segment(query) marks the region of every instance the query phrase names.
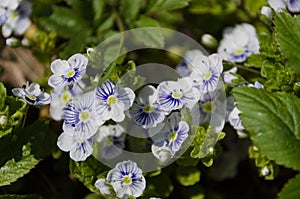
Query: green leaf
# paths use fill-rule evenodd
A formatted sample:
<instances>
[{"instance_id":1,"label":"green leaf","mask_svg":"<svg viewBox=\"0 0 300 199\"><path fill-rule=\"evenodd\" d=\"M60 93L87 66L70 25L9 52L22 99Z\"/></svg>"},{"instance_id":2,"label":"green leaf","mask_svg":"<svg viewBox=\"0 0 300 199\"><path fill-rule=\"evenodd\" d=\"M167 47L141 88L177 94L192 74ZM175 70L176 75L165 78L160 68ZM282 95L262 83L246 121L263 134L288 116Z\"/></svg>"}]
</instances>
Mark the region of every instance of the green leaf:
<instances>
[{"instance_id":1,"label":"green leaf","mask_svg":"<svg viewBox=\"0 0 300 199\"><path fill-rule=\"evenodd\" d=\"M299 190L300 182L300 175L299 173L296 177L290 180L286 183L281 191L278 195L278 199L293 199L300 198L300 188Z\"/></svg>"},{"instance_id":2,"label":"green leaf","mask_svg":"<svg viewBox=\"0 0 300 199\"><path fill-rule=\"evenodd\" d=\"M245 87L233 88L233 93L237 102L237 106L242 112L240 116L245 127L251 134L251 138L256 146L260 149L262 154L266 155L268 159L273 160L278 164L281 165L298 170L300 170L300 161L299 157L300 151L300 128L299 124L300 116L300 99L291 94L281 93L269 93L265 90Z\"/></svg>"},{"instance_id":3,"label":"green leaf","mask_svg":"<svg viewBox=\"0 0 300 199\"><path fill-rule=\"evenodd\" d=\"M93 4L94 16L94 21L97 23L101 18L104 12L106 2L105 1L97 0L93 0Z\"/></svg>"},{"instance_id":4,"label":"green leaf","mask_svg":"<svg viewBox=\"0 0 300 199\"><path fill-rule=\"evenodd\" d=\"M115 16L114 15L110 15L107 19L105 19L97 29L97 33L99 34L103 32L104 31L111 29L113 27L114 23Z\"/></svg>"},{"instance_id":5,"label":"green leaf","mask_svg":"<svg viewBox=\"0 0 300 199\"><path fill-rule=\"evenodd\" d=\"M210 154L210 153L214 151L214 147L218 140L220 140L224 138L225 134L222 132L213 132L209 127L207 130L203 127L195 127L197 126L193 127L193 131L195 131L195 137L192 144L193 148L193 149L190 154L192 158L203 158Z\"/></svg>"},{"instance_id":6,"label":"green leaf","mask_svg":"<svg viewBox=\"0 0 300 199\"><path fill-rule=\"evenodd\" d=\"M275 14L275 26L276 36L280 46L280 48L283 54L288 60L288 67L294 72L298 74L300 74L300 65L299 67L300 59L299 55L300 53L300 48L299 50L300 42L300 22L299 18L293 17L290 14L283 12Z\"/></svg>"},{"instance_id":7,"label":"green leaf","mask_svg":"<svg viewBox=\"0 0 300 199\"><path fill-rule=\"evenodd\" d=\"M97 192L98 194L99 190L94 186L95 181L97 180L97 176L104 172L108 170L108 168L99 162L93 157L89 157L86 161L80 162L76 162L72 160L70 160L70 166L69 164L71 174L73 175L80 181L89 189L93 192Z\"/></svg>"},{"instance_id":8,"label":"green leaf","mask_svg":"<svg viewBox=\"0 0 300 199\"><path fill-rule=\"evenodd\" d=\"M90 28L89 24L79 16L78 16L76 12L75 12L70 9L62 7L54 7L53 14L49 17L45 18L41 18L40 21L45 27L48 30L55 32L64 37L68 38L79 37L77 36L83 33L89 35L91 31Z\"/></svg>"},{"instance_id":9,"label":"green leaf","mask_svg":"<svg viewBox=\"0 0 300 199\"><path fill-rule=\"evenodd\" d=\"M189 167L185 168L178 167L176 171L176 177L180 184L184 186L191 186L195 184L200 181L200 172L197 168L193 167Z\"/></svg>"},{"instance_id":10,"label":"green leaf","mask_svg":"<svg viewBox=\"0 0 300 199\"><path fill-rule=\"evenodd\" d=\"M7 95L5 85L4 87L3 83L0 82L0 111L2 111L5 107L4 108L5 102L5 100Z\"/></svg>"},{"instance_id":11,"label":"green leaf","mask_svg":"<svg viewBox=\"0 0 300 199\"><path fill-rule=\"evenodd\" d=\"M168 10L173 10L185 7L189 5L189 2L192 0L149 0L147 8L147 13L159 12L163 10L165 11Z\"/></svg>"},{"instance_id":12,"label":"green leaf","mask_svg":"<svg viewBox=\"0 0 300 199\"><path fill-rule=\"evenodd\" d=\"M145 190L143 194L144 198L156 197L167 198L169 197L172 192L174 188L172 182L169 177L166 173L161 173L160 175L149 178L147 178L147 185Z\"/></svg>"},{"instance_id":13,"label":"green leaf","mask_svg":"<svg viewBox=\"0 0 300 199\"><path fill-rule=\"evenodd\" d=\"M153 28L151 32L149 29L143 30L145 29L138 29L134 31L133 34L135 37L136 41L138 41L144 44L148 47L156 48L160 48L163 47L164 43L164 36L161 30L154 29ZM139 20L135 22L134 26L135 28L152 27L158 27L160 26L158 22L158 21L144 15L140 16Z\"/></svg>"},{"instance_id":14,"label":"green leaf","mask_svg":"<svg viewBox=\"0 0 300 199\"><path fill-rule=\"evenodd\" d=\"M22 147L22 156L21 160L16 161L15 159L10 160L6 162L6 164L1 167L0 170L0 186L8 185L15 181L19 178L22 177L38 164L39 160L35 159L33 155L31 154L30 153L30 147L27 145Z\"/></svg>"},{"instance_id":15,"label":"green leaf","mask_svg":"<svg viewBox=\"0 0 300 199\"><path fill-rule=\"evenodd\" d=\"M194 14L203 14L216 15L220 15L224 16L225 15L233 12L236 11L237 7L236 3L234 1L230 0L202 0L200 1L192 1L191 6L189 6L190 12Z\"/></svg>"},{"instance_id":16,"label":"green leaf","mask_svg":"<svg viewBox=\"0 0 300 199\"><path fill-rule=\"evenodd\" d=\"M121 2L120 9L120 13L123 18L124 18L127 23L129 23L134 20L137 16L142 6L143 6L144 0L122 0Z\"/></svg>"}]
</instances>

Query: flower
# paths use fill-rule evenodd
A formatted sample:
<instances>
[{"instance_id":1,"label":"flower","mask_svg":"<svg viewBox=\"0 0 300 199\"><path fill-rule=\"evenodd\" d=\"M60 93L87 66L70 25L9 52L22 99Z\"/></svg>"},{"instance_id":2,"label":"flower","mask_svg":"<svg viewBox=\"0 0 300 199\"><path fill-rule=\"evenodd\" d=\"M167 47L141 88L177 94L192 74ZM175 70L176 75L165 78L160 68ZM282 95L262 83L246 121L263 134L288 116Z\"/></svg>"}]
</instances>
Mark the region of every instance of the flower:
<instances>
[{"instance_id":1,"label":"flower","mask_svg":"<svg viewBox=\"0 0 300 199\"><path fill-rule=\"evenodd\" d=\"M176 110L181 108L185 105L189 107L192 107L198 100L198 94L189 82L188 77L184 78L182 78L175 82L176 81L164 81L160 83L157 89L158 91L158 98L157 102L164 110L169 111Z\"/></svg>"},{"instance_id":2,"label":"flower","mask_svg":"<svg viewBox=\"0 0 300 199\"><path fill-rule=\"evenodd\" d=\"M287 7L290 12L296 13L300 12L300 0L288 0L287 3Z\"/></svg>"},{"instance_id":3,"label":"flower","mask_svg":"<svg viewBox=\"0 0 300 199\"><path fill-rule=\"evenodd\" d=\"M183 77L189 76L193 70L193 66L192 63L196 56L197 57L199 55L203 55L203 54L200 50L196 49L188 51L183 55L184 59L177 65L176 69L179 74Z\"/></svg>"},{"instance_id":4,"label":"flower","mask_svg":"<svg viewBox=\"0 0 300 199\"><path fill-rule=\"evenodd\" d=\"M198 87L201 93L206 93L211 92L215 90L218 84L219 78L223 70L222 58L217 54L213 54L209 56L200 55L195 58L193 62L194 70L191 74L190 76L190 80L193 85L194 86Z\"/></svg>"},{"instance_id":5,"label":"flower","mask_svg":"<svg viewBox=\"0 0 300 199\"><path fill-rule=\"evenodd\" d=\"M116 193L117 197L122 198L128 196L132 196L137 197L141 196L146 186L146 182L144 177L142 174L142 169L138 168L136 163L132 161L128 160L128 161L119 162L107 175L107 181L113 188Z\"/></svg>"},{"instance_id":6,"label":"flower","mask_svg":"<svg viewBox=\"0 0 300 199\"><path fill-rule=\"evenodd\" d=\"M125 143L125 131L121 126L117 124L118 125L113 125L103 126L99 127L95 139L97 144L98 152L97 154L102 158L108 159L112 159L118 156L122 153L122 150L125 146L124 141Z\"/></svg>"},{"instance_id":7,"label":"flower","mask_svg":"<svg viewBox=\"0 0 300 199\"><path fill-rule=\"evenodd\" d=\"M22 0L0 0L0 7L7 8L5 9L13 10L17 9L17 8Z\"/></svg>"},{"instance_id":8,"label":"flower","mask_svg":"<svg viewBox=\"0 0 300 199\"><path fill-rule=\"evenodd\" d=\"M233 80L238 78L233 74L236 74L237 72L237 67L234 67L229 70L224 72L223 75L223 79L226 84L233 85L232 79Z\"/></svg>"},{"instance_id":9,"label":"flower","mask_svg":"<svg viewBox=\"0 0 300 199\"><path fill-rule=\"evenodd\" d=\"M286 4L285 0L268 0L268 4L276 11L278 11L282 9L285 9L286 8Z\"/></svg>"},{"instance_id":10,"label":"flower","mask_svg":"<svg viewBox=\"0 0 300 199\"><path fill-rule=\"evenodd\" d=\"M70 156L70 158L74 160L75 161L83 161L92 154L93 150L94 135L86 139L82 139L82 138L78 136L79 134L73 131L75 130L65 125L63 125L63 129L64 131L58 138L57 145L62 151L69 152Z\"/></svg>"},{"instance_id":11,"label":"flower","mask_svg":"<svg viewBox=\"0 0 300 199\"><path fill-rule=\"evenodd\" d=\"M95 182L94 186L99 189L100 192L104 195L111 195L110 188L105 184L106 180L107 179L101 178L99 179Z\"/></svg>"},{"instance_id":12,"label":"flower","mask_svg":"<svg viewBox=\"0 0 300 199\"><path fill-rule=\"evenodd\" d=\"M95 103L96 107L97 117L101 120L105 121L111 119L115 121L116 122L120 122L124 120L125 116L124 111L128 110L133 103L135 96L134 92L129 88L122 88L120 84L115 82L111 82L107 79L101 86L96 88L95 99Z\"/></svg>"},{"instance_id":13,"label":"flower","mask_svg":"<svg viewBox=\"0 0 300 199\"><path fill-rule=\"evenodd\" d=\"M157 102L157 91L153 86L149 85L147 85L140 91L137 100L129 111L130 116L134 119L133 120L136 124L141 126L146 129L148 128L155 127L157 124L162 122L168 113L160 108L160 106Z\"/></svg>"},{"instance_id":14,"label":"flower","mask_svg":"<svg viewBox=\"0 0 300 199\"><path fill-rule=\"evenodd\" d=\"M64 121L64 125L69 126L67 127L73 128L77 135L76 136L81 138L86 139L96 134L97 128L105 122L96 119L96 115L94 107L94 92L89 92L82 95L78 98L74 98L68 102L66 106L63 110L63 113L62 118Z\"/></svg>"},{"instance_id":15,"label":"flower","mask_svg":"<svg viewBox=\"0 0 300 199\"><path fill-rule=\"evenodd\" d=\"M169 117L165 125L160 132L160 133L153 137L153 145L160 147L166 147L173 153L178 152L181 146L188 136L189 129L189 125L185 121L181 120L181 119L177 113L172 113Z\"/></svg>"},{"instance_id":16,"label":"flower","mask_svg":"<svg viewBox=\"0 0 300 199\"><path fill-rule=\"evenodd\" d=\"M262 6L261 10L261 14L266 16L268 18L266 19L271 19L272 13L272 11L270 7L266 6Z\"/></svg>"},{"instance_id":17,"label":"flower","mask_svg":"<svg viewBox=\"0 0 300 199\"><path fill-rule=\"evenodd\" d=\"M27 85L25 85L21 88L16 88L12 89L13 94L18 97L23 98L28 104L33 105L45 105L50 103L51 99L50 95L49 94L44 92L40 89L40 85L36 83L31 83L29 86L27 82Z\"/></svg>"},{"instance_id":18,"label":"flower","mask_svg":"<svg viewBox=\"0 0 300 199\"><path fill-rule=\"evenodd\" d=\"M253 26L249 24L244 23L233 27L229 27L224 30L223 37L218 48L218 54L222 56L223 59L228 61L235 62L241 62L245 61L247 57L254 53L254 54L259 53L259 44L255 29Z\"/></svg>"},{"instance_id":19,"label":"flower","mask_svg":"<svg viewBox=\"0 0 300 199\"><path fill-rule=\"evenodd\" d=\"M80 80L83 76L85 74L87 63L88 65L88 60L84 55L80 54L76 54L72 56L67 60L68 61L64 60L58 59L52 62L50 67L53 74L49 79L48 82L49 86L55 88L59 87L63 87L74 84Z\"/></svg>"},{"instance_id":20,"label":"flower","mask_svg":"<svg viewBox=\"0 0 300 199\"><path fill-rule=\"evenodd\" d=\"M20 35L24 34L31 24L31 20L29 18L29 14L30 16L32 10L32 6L30 2L24 1L18 1L14 0L11 5L10 1L8 4L9 5L4 17L5 21L3 24L2 29L2 33L5 38L9 37L12 33L15 33L16 35ZM17 3L21 2L20 3L20 4ZM4 1L7 2L6 0ZM0 4L1 6L1 1ZM3 19L3 14L2 17Z\"/></svg>"},{"instance_id":21,"label":"flower","mask_svg":"<svg viewBox=\"0 0 300 199\"><path fill-rule=\"evenodd\" d=\"M167 145L166 141L165 143L159 143L163 145L153 144L152 143L151 149L152 153L160 162L165 163L171 159L171 157L172 159L175 153L172 151L170 149Z\"/></svg>"},{"instance_id":22,"label":"flower","mask_svg":"<svg viewBox=\"0 0 300 199\"><path fill-rule=\"evenodd\" d=\"M67 105L68 102L74 98L78 97L82 92L81 86L82 88L84 85L79 86L78 83L71 88L67 87L61 88L60 87L53 90L51 94L51 99L50 108L49 110L51 115L54 120L58 120L57 121L62 119L63 112L63 108Z\"/></svg>"}]
</instances>

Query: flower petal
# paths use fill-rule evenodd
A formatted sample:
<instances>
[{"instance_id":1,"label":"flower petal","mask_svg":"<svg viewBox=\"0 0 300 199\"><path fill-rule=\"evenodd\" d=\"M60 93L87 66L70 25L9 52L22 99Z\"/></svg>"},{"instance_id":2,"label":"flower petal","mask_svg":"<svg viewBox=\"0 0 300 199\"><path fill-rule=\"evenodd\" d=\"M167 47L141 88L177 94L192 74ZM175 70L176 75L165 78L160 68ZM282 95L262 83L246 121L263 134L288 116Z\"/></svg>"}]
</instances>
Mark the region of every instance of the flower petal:
<instances>
[{"instance_id":1,"label":"flower petal","mask_svg":"<svg viewBox=\"0 0 300 199\"><path fill-rule=\"evenodd\" d=\"M64 132L58 137L57 146L63 151L67 152L72 150L76 147L77 143L76 138L75 140L74 134L71 133L67 131Z\"/></svg>"}]
</instances>

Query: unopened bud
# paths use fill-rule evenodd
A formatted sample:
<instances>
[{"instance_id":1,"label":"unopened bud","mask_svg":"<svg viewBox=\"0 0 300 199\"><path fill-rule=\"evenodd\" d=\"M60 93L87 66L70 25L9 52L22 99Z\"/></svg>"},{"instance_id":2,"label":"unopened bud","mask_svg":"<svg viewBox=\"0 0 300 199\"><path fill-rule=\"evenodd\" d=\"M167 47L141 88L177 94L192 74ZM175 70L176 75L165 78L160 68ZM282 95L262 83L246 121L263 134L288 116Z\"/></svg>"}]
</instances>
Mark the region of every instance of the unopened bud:
<instances>
[{"instance_id":1,"label":"unopened bud","mask_svg":"<svg viewBox=\"0 0 300 199\"><path fill-rule=\"evenodd\" d=\"M22 44L21 43L18 39L14 37L9 37L11 38L6 39L6 45L9 46L14 47L18 47Z\"/></svg>"},{"instance_id":2,"label":"unopened bud","mask_svg":"<svg viewBox=\"0 0 300 199\"><path fill-rule=\"evenodd\" d=\"M4 115L0 117L0 126L5 126L7 123L7 117Z\"/></svg>"},{"instance_id":3,"label":"unopened bud","mask_svg":"<svg viewBox=\"0 0 300 199\"><path fill-rule=\"evenodd\" d=\"M266 176L270 174L270 171L269 170L266 166L261 169L261 174L262 176Z\"/></svg>"},{"instance_id":4,"label":"unopened bud","mask_svg":"<svg viewBox=\"0 0 300 199\"><path fill-rule=\"evenodd\" d=\"M272 13L271 8L266 6L263 6L261 9L261 14L264 15L269 19L271 19Z\"/></svg>"},{"instance_id":5,"label":"unopened bud","mask_svg":"<svg viewBox=\"0 0 300 199\"><path fill-rule=\"evenodd\" d=\"M201 40L203 44L204 45L208 47L213 48L217 47L218 43L217 41L212 35L208 34L203 34Z\"/></svg>"}]
</instances>

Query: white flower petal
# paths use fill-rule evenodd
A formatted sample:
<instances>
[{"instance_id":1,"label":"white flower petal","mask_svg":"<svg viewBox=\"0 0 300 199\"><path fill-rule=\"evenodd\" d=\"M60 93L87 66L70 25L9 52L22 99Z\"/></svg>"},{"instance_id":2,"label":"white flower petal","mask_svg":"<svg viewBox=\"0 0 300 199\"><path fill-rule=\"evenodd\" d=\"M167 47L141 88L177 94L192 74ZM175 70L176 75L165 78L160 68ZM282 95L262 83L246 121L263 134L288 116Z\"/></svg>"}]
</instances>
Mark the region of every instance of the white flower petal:
<instances>
[{"instance_id":1,"label":"white flower petal","mask_svg":"<svg viewBox=\"0 0 300 199\"><path fill-rule=\"evenodd\" d=\"M103 178L99 179L94 183L96 184L94 184L96 188L98 188L101 193L105 195L110 195L111 193L109 188L106 184L105 186L105 181L107 181Z\"/></svg>"},{"instance_id":2,"label":"white flower petal","mask_svg":"<svg viewBox=\"0 0 300 199\"><path fill-rule=\"evenodd\" d=\"M65 86L64 83L64 79L61 77L56 75L52 75L48 80L48 85L54 88L62 87Z\"/></svg>"},{"instance_id":3,"label":"white flower petal","mask_svg":"<svg viewBox=\"0 0 300 199\"><path fill-rule=\"evenodd\" d=\"M67 74L67 72L71 69L68 62L64 60L57 59L52 62L50 67L52 72L57 75L63 75Z\"/></svg>"},{"instance_id":4,"label":"white flower petal","mask_svg":"<svg viewBox=\"0 0 300 199\"><path fill-rule=\"evenodd\" d=\"M63 151L68 152L72 150L76 147L77 143L75 137L73 136L75 135L67 131L65 132L63 132L58 138L57 144L59 148Z\"/></svg>"},{"instance_id":5,"label":"white flower petal","mask_svg":"<svg viewBox=\"0 0 300 199\"><path fill-rule=\"evenodd\" d=\"M83 55L79 53L75 54L68 59L68 62L72 68L74 68L85 69L88 63L88 58L87 58Z\"/></svg>"},{"instance_id":6,"label":"white flower petal","mask_svg":"<svg viewBox=\"0 0 300 199\"><path fill-rule=\"evenodd\" d=\"M25 91L23 90L25 89L19 88L14 88L13 90L12 88L12 92L15 96L20 97L22 97L26 95Z\"/></svg>"},{"instance_id":7,"label":"white flower petal","mask_svg":"<svg viewBox=\"0 0 300 199\"><path fill-rule=\"evenodd\" d=\"M31 20L28 18L23 18L19 19L15 25L14 29L14 33L17 35L23 35L27 29L28 29L31 24Z\"/></svg>"}]
</instances>

